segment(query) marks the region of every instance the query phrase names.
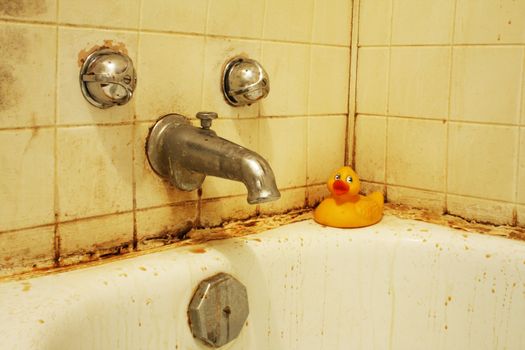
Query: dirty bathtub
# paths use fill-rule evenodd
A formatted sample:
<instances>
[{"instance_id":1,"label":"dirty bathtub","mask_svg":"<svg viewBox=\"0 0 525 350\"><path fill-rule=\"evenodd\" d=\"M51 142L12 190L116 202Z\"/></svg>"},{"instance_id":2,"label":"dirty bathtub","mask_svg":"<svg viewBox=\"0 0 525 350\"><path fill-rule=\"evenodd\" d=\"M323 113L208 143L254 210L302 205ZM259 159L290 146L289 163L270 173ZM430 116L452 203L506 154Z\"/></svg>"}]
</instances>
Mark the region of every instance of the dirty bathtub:
<instances>
[{"instance_id":1,"label":"dirty bathtub","mask_svg":"<svg viewBox=\"0 0 525 350\"><path fill-rule=\"evenodd\" d=\"M380 224L368 228L345 230L322 227L310 220L290 224L255 235L211 242L195 247L179 247L87 268L18 281L0 283L0 349L208 349L205 345L193 337L188 325L187 308L194 291L200 281L219 272L228 272L246 285L251 313L238 338L223 348L248 350L393 349L492 349L525 349L525 242L467 233L432 224L386 216Z\"/></svg>"}]
</instances>

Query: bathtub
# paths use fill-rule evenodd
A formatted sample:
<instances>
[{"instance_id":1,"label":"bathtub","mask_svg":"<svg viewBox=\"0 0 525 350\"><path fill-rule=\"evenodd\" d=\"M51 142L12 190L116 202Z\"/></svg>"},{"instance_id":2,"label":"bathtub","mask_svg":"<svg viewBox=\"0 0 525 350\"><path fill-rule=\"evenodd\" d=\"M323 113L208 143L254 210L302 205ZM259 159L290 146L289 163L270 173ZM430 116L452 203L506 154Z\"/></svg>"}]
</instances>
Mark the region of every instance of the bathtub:
<instances>
[{"instance_id":1,"label":"bathtub","mask_svg":"<svg viewBox=\"0 0 525 350\"><path fill-rule=\"evenodd\" d=\"M219 272L230 273L247 287L250 313L239 337L222 348L251 350L390 349L492 349L525 349L525 242L459 231L446 227L386 215L380 224L367 228L348 230L323 227L310 220L290 224L255 235L210 242L196 246L178 247L86 268L22 280L0 283L0 349L209 349L201 341L193 337L188 324L187 307L200 281Z\"/></svg>"}]
</instances>

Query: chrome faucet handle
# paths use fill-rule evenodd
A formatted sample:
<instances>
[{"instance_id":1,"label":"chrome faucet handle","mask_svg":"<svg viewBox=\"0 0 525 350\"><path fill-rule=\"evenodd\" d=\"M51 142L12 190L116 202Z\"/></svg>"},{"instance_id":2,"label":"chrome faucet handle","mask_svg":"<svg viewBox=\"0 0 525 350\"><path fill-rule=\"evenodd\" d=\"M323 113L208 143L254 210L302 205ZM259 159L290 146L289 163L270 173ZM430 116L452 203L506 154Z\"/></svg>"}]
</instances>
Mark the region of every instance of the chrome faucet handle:
<instances>
[{"instance_id":1,"label":"chrome faucet handle","mask_svg":"<svg viewBox=\"0 0 525 350\"><path fill-rule=\"evenodd\" d=\"M201 128L206 130L210 129L212 125L212 121L218 117L218 114L214 112L199 112L196 114L196 118L200 120Z\"/></svg>"}]
</instances>

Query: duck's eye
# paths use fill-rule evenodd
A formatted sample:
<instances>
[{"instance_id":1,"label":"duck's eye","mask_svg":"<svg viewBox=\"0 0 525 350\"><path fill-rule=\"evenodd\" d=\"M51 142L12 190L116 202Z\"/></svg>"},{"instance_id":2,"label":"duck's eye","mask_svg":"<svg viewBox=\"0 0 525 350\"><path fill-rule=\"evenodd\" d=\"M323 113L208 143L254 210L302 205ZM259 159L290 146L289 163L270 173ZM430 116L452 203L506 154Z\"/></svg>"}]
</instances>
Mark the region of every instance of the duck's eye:
<instances>
[{"instance_id":1,"label":"duck's eye","mask_svg":"<svg viewBox=\"0 0 525 350\"><path fill-rule=\"evenodd\" d=\"M341 179L341 175L340 174L336 174L335 176L335 180L340 180Z\"/></svg>"},{"instance_id":2,"label":"duck's eye","mask_svg":"<svg viewBox=\"0 0 525 350\"><path fill-rule=\"evenodd\" d=\"M353 182L353 178L351 176L347 176L346 180L348 183L352 183Z\"/></svg>"}]
</instances>

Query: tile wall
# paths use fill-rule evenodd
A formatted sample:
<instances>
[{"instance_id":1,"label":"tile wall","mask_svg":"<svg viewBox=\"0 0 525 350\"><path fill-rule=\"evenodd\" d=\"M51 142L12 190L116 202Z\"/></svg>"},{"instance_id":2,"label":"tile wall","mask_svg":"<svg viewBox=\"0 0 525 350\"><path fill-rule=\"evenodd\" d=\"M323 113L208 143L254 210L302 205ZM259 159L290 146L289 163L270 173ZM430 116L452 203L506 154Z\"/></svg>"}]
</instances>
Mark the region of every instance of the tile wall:
<instances>
[{"instance_id":1,"label":"tile wall","mask_svg":"<svg viewBox=\"0 0 525 350\"><path fill-rule=\"evenodd\" d=\"M73 263L118 251L148 248L160 236L184 231L193 225L213 226L232 218L241 218L260 213L280 212L313 203L324 194L324 180L332 170L344 163L347 120L352 0L252 0L116 0L111 2L99 0L0 0L0 151L0 277L29 270ZM177 191L155 176L145 159L144 146L149 127L162 115L174 112L192 117L200 110L218 111L219 118L212 127L222 136L257 151L268 159L274 170L283 198L278 202L256 206L246 205L246 192L242 185L222 179L207 178L201 195ZM131 56L138 72L138 88L132 101L124 106L101 110L92 107L81 96L78 81L79 61L95 47L104 45L117 47ZM244 108L232 108L225 103L220 91L221 69L226 60L238 54L247 55L260 61L266 68L271 79L271 94L263 102ZM521 48L509 47L505 54L514 57ZM457 129L457 138L469 130ZM471 71L471 79L476 79L476 71ZM469 59L467 53L456 59Z\"/></svg>"},{"instance_id":2,"label":"tile wall","mask_svg":"<svg viewBox=\"0 0 525 350\"><path fill-rule=\"evenodd\" d=\"M354 100L356 105L355 132L355 166L369 188L380 188L386 192L388 200L450 213L478 221L525 226L525 2L509 0L442 0L359 0L359 17L354 20L354 28L358 29L356 83Z\"/></svg>"}]
</instances>

